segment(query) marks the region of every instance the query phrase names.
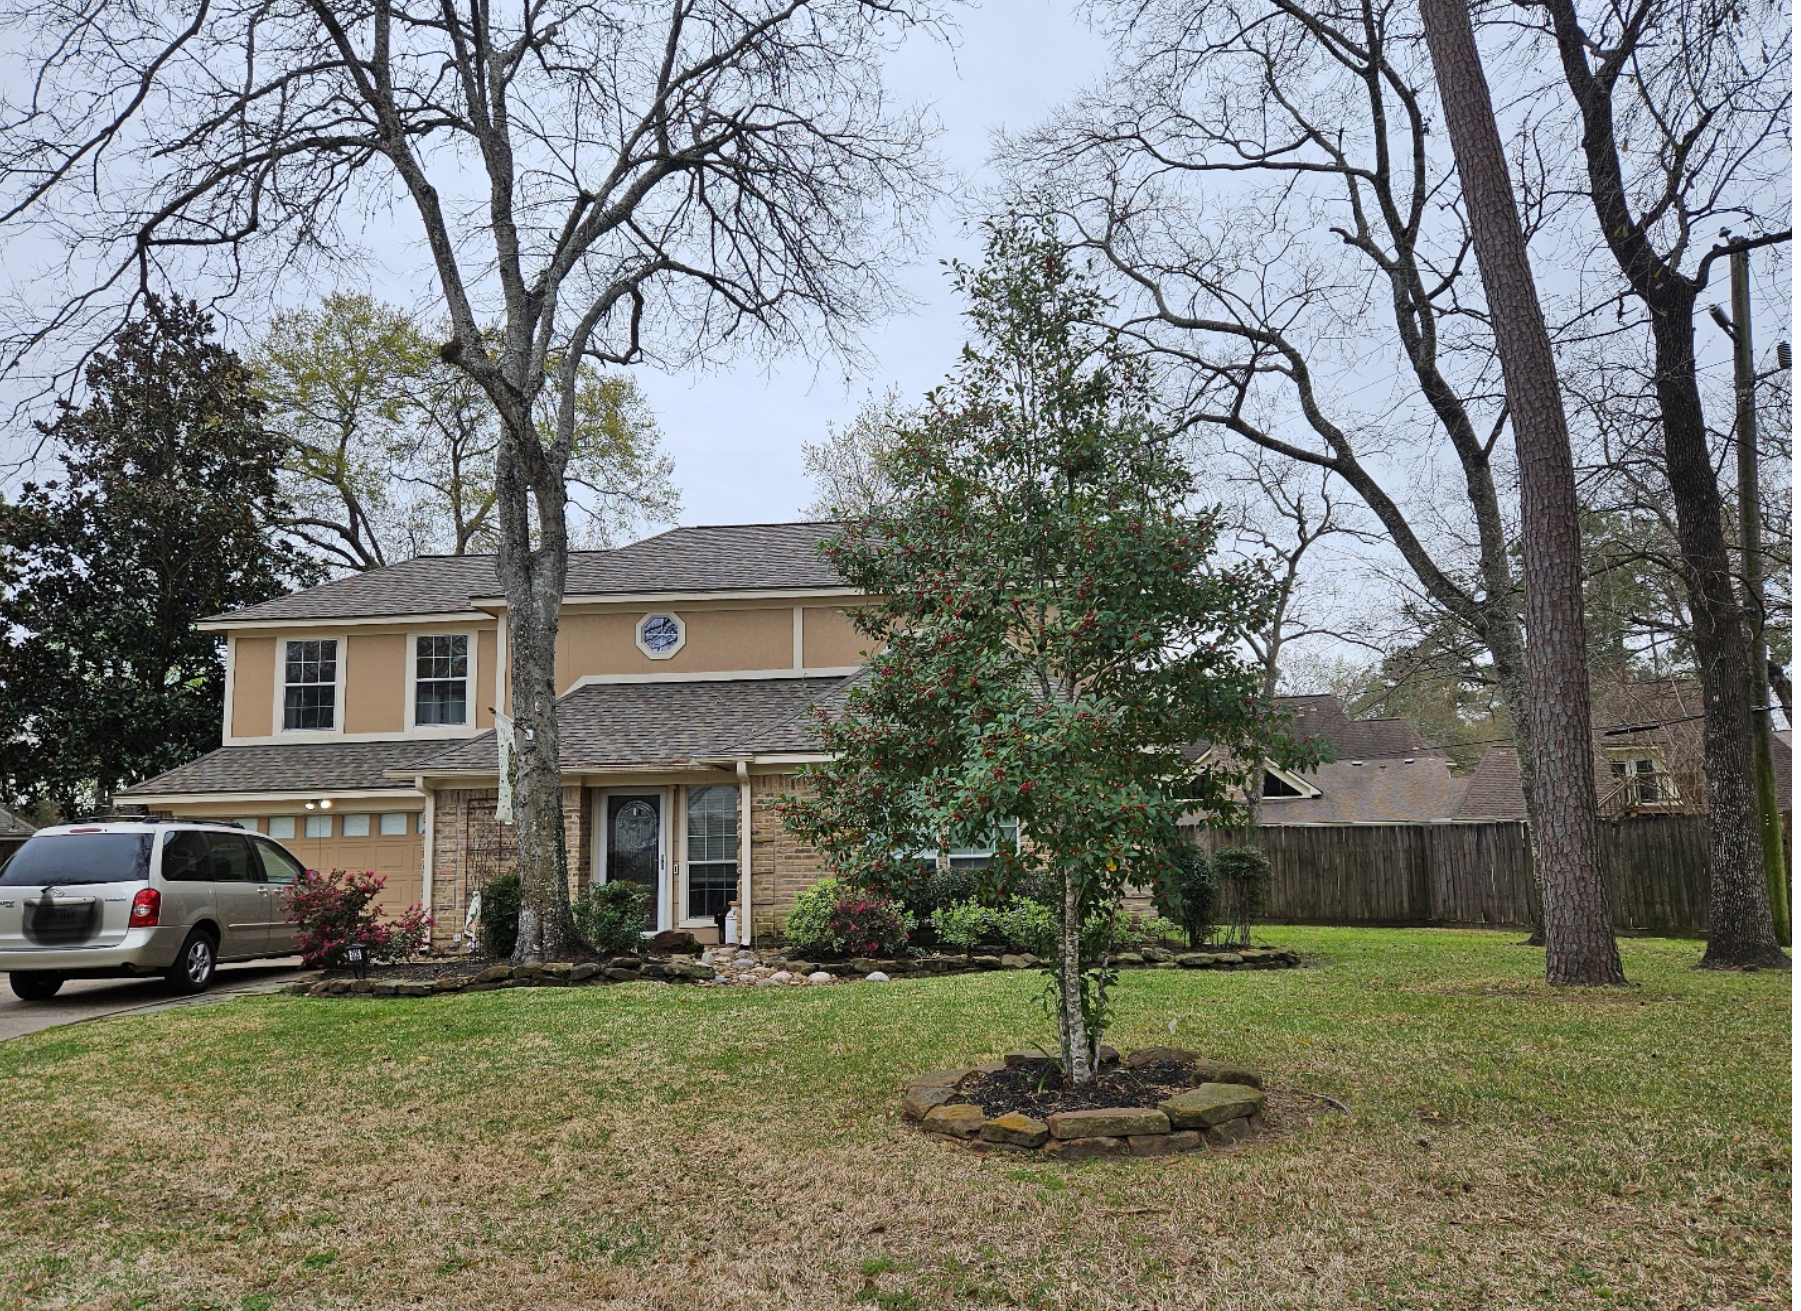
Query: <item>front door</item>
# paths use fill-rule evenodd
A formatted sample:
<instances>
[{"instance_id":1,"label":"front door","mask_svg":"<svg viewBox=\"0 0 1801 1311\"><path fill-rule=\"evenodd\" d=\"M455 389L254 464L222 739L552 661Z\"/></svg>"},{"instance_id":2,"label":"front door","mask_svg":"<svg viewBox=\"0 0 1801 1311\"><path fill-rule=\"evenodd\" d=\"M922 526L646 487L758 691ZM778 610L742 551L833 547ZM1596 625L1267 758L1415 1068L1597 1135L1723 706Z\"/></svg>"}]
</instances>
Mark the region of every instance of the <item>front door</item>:
<instances>
[{"instance_id":1,"label":"front door","mask_svg":"<svg viewBox=\"0 0 1801 1311\"><path fill-rule=\"evenodd\" d=\"M647 891L653 909L645 925L646 930L656 928L661 922L663 911L661 888L663 864L662 839L662 794L652 793L610 793L606 795L604 809L605 857L604 876L606 881L627 880L637 883Z\"/></svg>"}]
</instances>

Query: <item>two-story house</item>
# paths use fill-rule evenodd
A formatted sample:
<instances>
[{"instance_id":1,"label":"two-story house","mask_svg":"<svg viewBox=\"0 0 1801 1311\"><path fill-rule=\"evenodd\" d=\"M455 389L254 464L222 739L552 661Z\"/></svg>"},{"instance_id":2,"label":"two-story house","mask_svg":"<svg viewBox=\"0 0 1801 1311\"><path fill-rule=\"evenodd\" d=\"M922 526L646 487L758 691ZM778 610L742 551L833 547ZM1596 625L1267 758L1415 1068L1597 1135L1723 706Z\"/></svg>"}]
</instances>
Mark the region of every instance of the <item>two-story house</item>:
<instances>
[{"instance_id":1,"label":"two-story house","mask_svg":"<svg viewBox=\"0 0 1801 1311\"><path fill-rule=\"evenodd\" d=\"M858 599L821 560L815 547L830 526L794 523L677 529L618 549L572 555L555 659L571 890L597 879L632 878L655 892L655 928L684 928L709 941L717 913L733 900L749 907L752 932L768 931L786 917L795 892L822 875L814 852L782 831L773 808L803 762L822 758L810 733L810 706L830 703L864 664L863 642L844 611ZM222 747L124 792L123 798L169 816L229 819L280 840L312 867L372 870L387 877L385 909L421 901L435 917L440 947L462 928L471 893L512 862L512 834L496 822L498 760L493 711L510 712L506 605L491 556L424 557L331 582L206 621L228 646Z\"/></svg>"}]
</instances>

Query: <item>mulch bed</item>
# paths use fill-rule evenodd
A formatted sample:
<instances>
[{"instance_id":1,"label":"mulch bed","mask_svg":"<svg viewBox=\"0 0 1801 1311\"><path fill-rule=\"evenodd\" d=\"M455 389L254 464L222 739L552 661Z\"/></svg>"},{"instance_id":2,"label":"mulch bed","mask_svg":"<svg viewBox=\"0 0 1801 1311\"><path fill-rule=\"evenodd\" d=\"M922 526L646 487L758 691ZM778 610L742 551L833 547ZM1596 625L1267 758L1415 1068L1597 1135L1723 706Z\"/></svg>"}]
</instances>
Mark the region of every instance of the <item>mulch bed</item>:
<instances>
[{"instance_id":1,"label":"mulch bed","mask_svg":"<svg viewBox=\"0 0 1801 1311\"><path fill-rule=\"evenodd\" d=\"M959 1086L956 1100L975 1104L991 1117L1018 1111L1038 1120L1056 1112L1099 1109L1149 1108L1193 1086L1193 1065L1174 1061L1147 1065L1137 1069L1105 1067L1089 1085L1068 1085L1061 1070L1052 1065L1010 1067L996 1072L972 1075Z\"/></svg>"}]
</instances>

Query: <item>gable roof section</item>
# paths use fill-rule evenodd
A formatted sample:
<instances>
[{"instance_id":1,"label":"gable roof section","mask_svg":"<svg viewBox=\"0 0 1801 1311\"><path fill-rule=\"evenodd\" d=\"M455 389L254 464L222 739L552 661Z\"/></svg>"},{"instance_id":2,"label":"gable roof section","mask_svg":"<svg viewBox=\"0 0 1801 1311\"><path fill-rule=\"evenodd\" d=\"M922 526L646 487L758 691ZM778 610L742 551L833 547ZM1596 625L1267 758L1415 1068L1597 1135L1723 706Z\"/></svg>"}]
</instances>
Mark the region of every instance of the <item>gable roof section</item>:
<instances>
[{"instance_id":1,"label":"gable roof section","mask_svg":"<svg viewBox=\"0 0 1801 1311\"><path fill-rule=\"evenodd\" d=\"M611 551L585 553L578 559L572 557L566 591L570 595L695 591L821 589L844 587L842 579L820 557L817 546L837 529L834 523L804 522L678 528Z\"/></svg>"},{"instance_id":2,"label":"gable roof section","mask_svg":"<svg viewBox=\"0 0 1801 1311\"><path fill-rule=\"evenodd\" d=\"M817 544L836 529L831 523L782 523L679 528L613 550L571 552L566 594L591 596L625 593L838 589L845 584L818 555ZM502 596L495 555L423 556L339 579L226 614L211 616L205 623L298 622L475 613L474 598L497 599Z\"/></svg>"},{"instance_id":3,"label":"gable roof section","mask_svg":"<svg viewBox=\"0 0 1801 1311\"><path fill-rule=\"evenodd\" d=\"M849 678L790 677L786 678L586 684L566 694L557 704L562 769L568 773L617 767L686 766L697 760L817 750L806 711L813 704L835 704ZM421 773L494 773L497 763L495 736L490 732L439 750L416 766Z\"/></svg>"},{"instance_id":4,"label":"gable roof section","mask_svg":"<svg viewBox=\"0 0 1801 1311\"><path fill-rule=\"evenodd\" d=\"M1263 799L1257 812L1260 826L1281 826L1307 824L1396 824L1441 822L1451 819L1468 781L1451 774L1449 757L1439 754L1427 754L1409 759L1368 760L1361 764L1345 762L1327 763L1304 777L1319 790L1319 795L1296 798Z\"/></svg>"},{"instance_id":5,"label":"gable roof section","mask_svg":"<svg viewBox=\"0 0 1801 1311\"><path fill-rule=\"evenodd\" d=\"M426 756L443 748L439 741L404 740L333 743L277 743L225 747L119 792L122 798L140 799L150 797L251 792L298 793L410 788L410 779L389 778L385 771L411 769Z\"/></svg>"}]
</instances>

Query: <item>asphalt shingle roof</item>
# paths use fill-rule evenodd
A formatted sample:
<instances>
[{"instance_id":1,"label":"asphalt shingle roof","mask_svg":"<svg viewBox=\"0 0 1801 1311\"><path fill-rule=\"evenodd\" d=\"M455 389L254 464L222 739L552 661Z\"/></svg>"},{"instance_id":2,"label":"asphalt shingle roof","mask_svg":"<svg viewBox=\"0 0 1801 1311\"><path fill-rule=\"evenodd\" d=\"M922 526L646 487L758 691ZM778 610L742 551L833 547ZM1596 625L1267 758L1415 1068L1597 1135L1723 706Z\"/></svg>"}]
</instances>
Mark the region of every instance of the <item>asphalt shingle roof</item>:
<instances>
[{"instance_id":1,"label":"asphalt shingle roof","mask_svg":"<svg viewBox=\"0 0 1801 1311\"><path fill-rule=\"evenodd\" d=\"M1441 754L1424 754L1409 758L1329 763L1303 777L1322 792L1318 797L1263 799L1259 811L1260 825L1425 823L1450 819L1469 780L1451 775L1449 758Z\"/></svg>"},{"instance_id":2,"label":"asphalt shingle roof","mask_svg":"<svg viewBox=\"0 0 1801 1311\"><path fill-rule=\"evenodd\" d=\"M35 828L4 808L0 808L0 839L29 837L36 832Z\"/></svg>"},{"instance_id":3,"label":"asphalt shingle roof","mask_svg":"<svg viewBox=\"0 0 1801 1311\"><path fill-rule=\"evenodd\" d=\"M813 704L835 705L851 678L790 678L588 684L560 698L557 708L562 769L573 772L617 766L685 765L693 760L776 752L817 750L806 709ZM419 764L420 771L493 771L497 764L493 732L442 749Z\"/></svg>"},{"instance_id":4,"label":"asphalt shingle roof","mask_svg":"<svg viewBox=\"0 0 1801 1311\"><path fill-rule=\"evenodd\" d=\"M566 592L576 594L839 588L842 580L818 557L817 543L835 530L831 523L785 523L679 528L612 550L571 553ZM213 618L237 622L276 620L302 621L473 612L472 597L493 598L502 594L494 555L422 556L379 569L353 575Z\"/></svg>"},{"instance_id":5,"label":"asphalt shingle roof","mask_svg":"<svg viewBox=\"0 0 1801 1311\"><path fill-rule=\"evenodd\" d=\"M120 792L121 797L250 792L300 792L406 788L409 781L387 778L385 771L408 768L443 748L442 742L407 740L333 743L276 743L224 747Z\"/></svg>"}]
</instances>

